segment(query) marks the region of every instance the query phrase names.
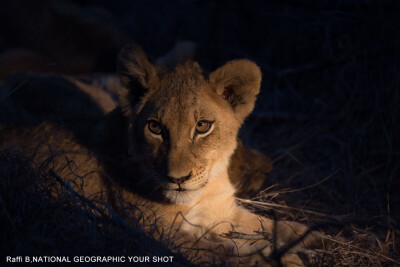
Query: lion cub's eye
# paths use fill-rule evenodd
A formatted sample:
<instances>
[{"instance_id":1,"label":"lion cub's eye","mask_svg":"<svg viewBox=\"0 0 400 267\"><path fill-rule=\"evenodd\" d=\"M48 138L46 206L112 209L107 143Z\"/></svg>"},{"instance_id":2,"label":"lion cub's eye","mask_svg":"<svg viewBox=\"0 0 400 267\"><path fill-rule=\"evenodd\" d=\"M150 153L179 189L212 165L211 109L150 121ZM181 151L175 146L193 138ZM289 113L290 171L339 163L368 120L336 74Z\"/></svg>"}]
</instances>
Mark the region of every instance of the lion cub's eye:
<instances>
[{"instance_id":1,"label":"lion cub's eye","mask_svg":"<svg viewBox=\"0 0 400 267\"><path fill-rule=\"evenodd\" d=\"M208 121L203 120L198 122L197 121L196 127L196 131L198 134L202 134L206 133L210 130L212 123Z\"/></svg>"},{"instance_id":2,"label":"lion cub's eye","mask_svg":"<svg viewBox=\"0 0 400 267\"><path fill-rule=\"evenodd\" d=\"M158 135L160 135L162 131L162 127L160 123L156 121L148 121L148 128L151 133Z\"/></svg>"}]
</instances>

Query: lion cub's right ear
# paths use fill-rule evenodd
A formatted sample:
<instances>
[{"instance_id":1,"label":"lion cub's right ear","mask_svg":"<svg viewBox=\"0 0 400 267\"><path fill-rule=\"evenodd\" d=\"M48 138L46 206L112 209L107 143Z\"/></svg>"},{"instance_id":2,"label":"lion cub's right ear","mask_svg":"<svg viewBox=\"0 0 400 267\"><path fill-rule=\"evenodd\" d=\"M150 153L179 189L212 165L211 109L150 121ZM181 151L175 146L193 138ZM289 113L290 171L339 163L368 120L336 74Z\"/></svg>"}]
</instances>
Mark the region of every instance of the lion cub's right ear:
<instances>
[{"instance_id":1,"label":"lion cub's right ear","mask_svg":"<svg viewBox=\"0 0 400 267\"><path fill-rule=\"evenodd\" d=\"M118 75L119 73L122 87L120 90L120 102L122 110L125 115L130 115L134 106L140 103L142 98L148 91L152 89L153 85L156 84L158 79L156 67L150 62L141 47L135 44L129 44L122 49L118 57Z\"/></svg>"},{"instance_id":2,"label":"lion cub's right ear","mask_svg":"<svg viewBox=\"0 0 400 267\"><path fill-rule=\"evenodd\" d=\"M257 95L260 91L261 80L262 76L260 68L250 60L242 59L240 60L234 60L227 63L210 74L209 79L214 86L216 93L228 102L235 114L237 119L242 122L250 113L253 110Z\"/></svg>"}]
</instances>

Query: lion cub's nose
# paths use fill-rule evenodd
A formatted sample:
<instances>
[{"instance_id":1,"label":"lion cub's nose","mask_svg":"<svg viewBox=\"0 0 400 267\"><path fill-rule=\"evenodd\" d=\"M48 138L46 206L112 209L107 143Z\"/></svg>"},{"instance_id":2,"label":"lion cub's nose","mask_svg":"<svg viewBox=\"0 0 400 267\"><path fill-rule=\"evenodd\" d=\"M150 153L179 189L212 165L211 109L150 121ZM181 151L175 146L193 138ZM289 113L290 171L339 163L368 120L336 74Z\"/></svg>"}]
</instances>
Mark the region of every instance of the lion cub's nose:
<instances>
[{"instance_id":1,"label":"lion cub's nose","mask_svg":"<svg viewBox=\"0 0 400 267\"><path fill-rule=\"evenodd\" d=\"M180 177L178 178L170 176L167 176L168 179L174 183L178 184L179 185L190 179L191 175L192 175L192 171L191 170L187 176Z\"/></svg>"}]
</instances>

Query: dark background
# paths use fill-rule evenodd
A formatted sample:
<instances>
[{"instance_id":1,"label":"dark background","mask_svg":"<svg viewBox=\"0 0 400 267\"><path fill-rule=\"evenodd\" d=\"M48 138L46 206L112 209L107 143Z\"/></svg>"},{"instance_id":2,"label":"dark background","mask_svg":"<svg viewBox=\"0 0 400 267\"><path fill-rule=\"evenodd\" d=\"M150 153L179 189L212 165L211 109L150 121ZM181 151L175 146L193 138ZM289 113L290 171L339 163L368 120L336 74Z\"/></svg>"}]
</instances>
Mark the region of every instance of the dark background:
<instances>
[{"instance_id":1,"label":"dark background","mask_svg":"<svg viewBox=\"0 0 400 267\"><path fill-rule=\"evenodd\" d=\"M255 110L241 134L246 144L262 151L273 159L274 169L265 183L265 187L274 186L258 195L258 199L286 206L320 212L324 215L282 208L274 212L275 216L300 220L334 220L343 223L346 235L374 235L383 242L374 252L399 257L400 173L400 1L336 0L304 1L297 0L235 1L146 1L35 1L2 1L0 8L0 79L25 68L37 73L55 73L73 75L84 75L94 73L115 73L117 53L125 43L136 42L154 59L166 54L177 42L188 40L195 42L197 46L195 58L206 71L212 71L230 59L249 58L259 65L263 73L262 89Z\"/></svg>"}]
</instances>

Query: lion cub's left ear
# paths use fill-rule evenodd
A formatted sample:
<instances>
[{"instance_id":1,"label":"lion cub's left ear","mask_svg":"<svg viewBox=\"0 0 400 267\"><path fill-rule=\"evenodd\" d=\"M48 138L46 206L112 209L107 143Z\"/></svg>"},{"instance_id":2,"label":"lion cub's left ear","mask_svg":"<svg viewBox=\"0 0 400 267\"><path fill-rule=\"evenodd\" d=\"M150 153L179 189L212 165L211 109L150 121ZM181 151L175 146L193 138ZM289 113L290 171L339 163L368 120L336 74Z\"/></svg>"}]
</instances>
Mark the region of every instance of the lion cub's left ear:
<instances>
[{"instance_id":1,"label":"lion cub's left ear","mask_svg":"<svg viewBox=\"0 0 400 267\"><path fill-rule=\"evenodd\" d=\"M120 103L122 110L125 115L130 115L133 107L142 101L142 99L154 86L158 82L157 69L149 60L147 56L141 47L135 44L129 44L122 49L118 57L118 74L119 72L122 87L120 90Z\"/></svg>"},{"instance_id":2,"label":"lion cub's left ear","mask_svg":"<svg viewBox=\"0 0 400 267\"><path fill-rule=\"evenodd\" d=\"M224 98L227 101L234 111L239 121L243 121L250 113L253 110L256 98L260 91L261 79L262 74L258 66L254 63L248 60L243 59L241 60L236 60L228 62L209 75L209 80L215 88L217 94Z\"/></svg>"}]
</instances>

